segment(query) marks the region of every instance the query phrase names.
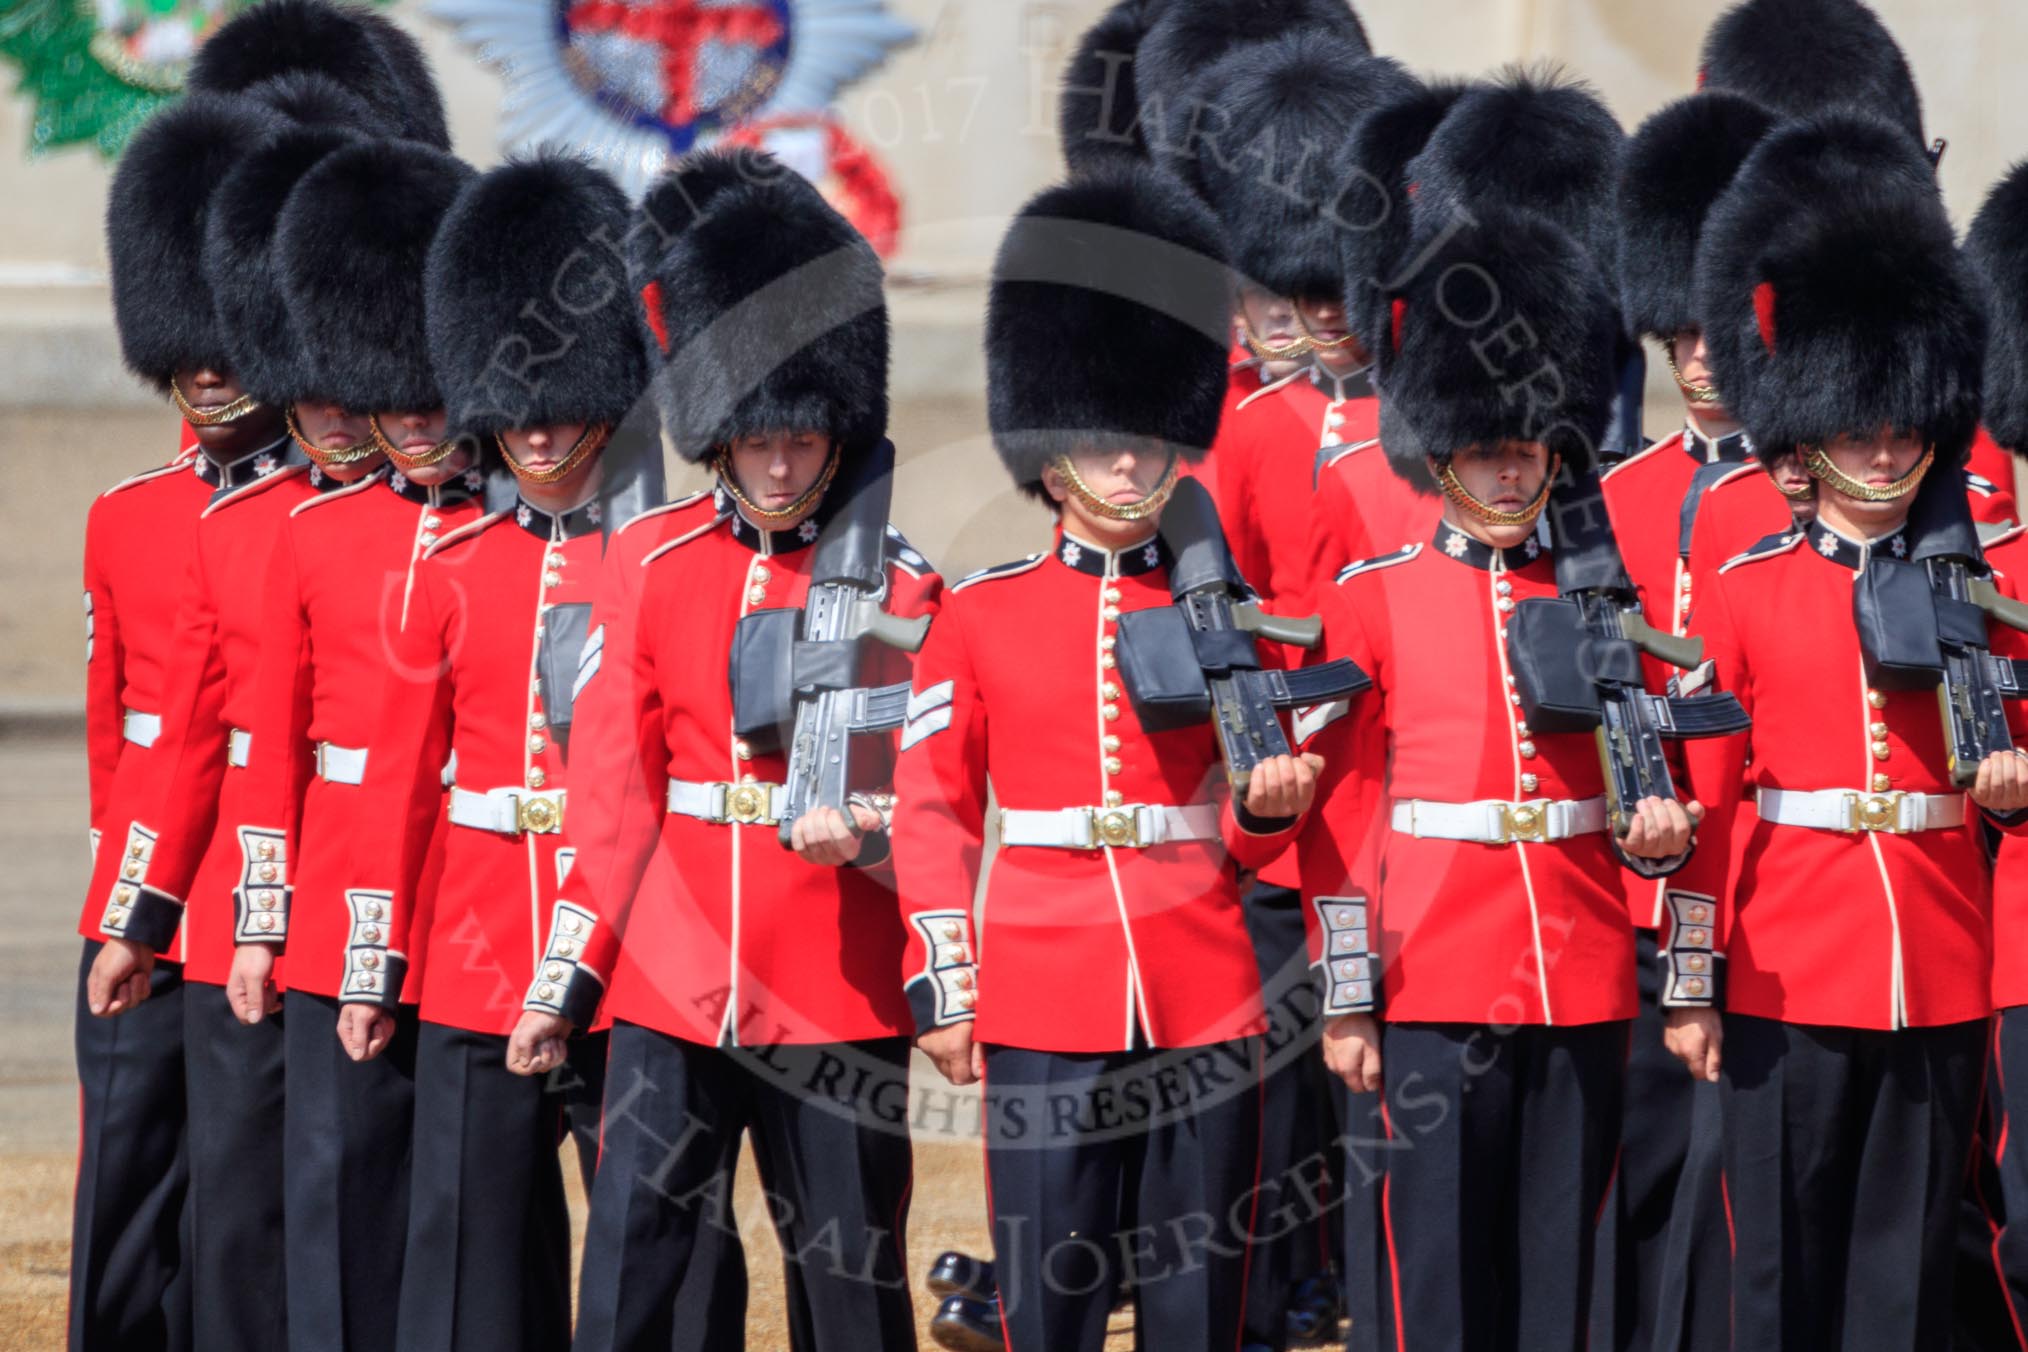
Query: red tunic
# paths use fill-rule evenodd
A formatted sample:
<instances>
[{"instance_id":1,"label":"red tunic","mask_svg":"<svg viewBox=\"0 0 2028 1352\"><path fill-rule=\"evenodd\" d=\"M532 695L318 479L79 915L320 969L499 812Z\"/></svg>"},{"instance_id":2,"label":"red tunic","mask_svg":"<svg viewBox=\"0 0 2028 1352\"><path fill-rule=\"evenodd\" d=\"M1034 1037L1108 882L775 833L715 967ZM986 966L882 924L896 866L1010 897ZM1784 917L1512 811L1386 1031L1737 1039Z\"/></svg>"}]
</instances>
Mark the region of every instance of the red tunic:
<instances>
[{"instance_id":1,"label":"red tunic","mask_svg":"<svg viewBox=\"0 0 2028 1352\"><path fill-rule=\"evenodd\" d=\"M440 489L421 488L384 467L358 483L297 504L277 536L268 575L262 652L252 714L253 749L236 827L277 846L280 887L290 894L287 909L254 914L238 938L290 949L291 985L326 997L337 997L351 921L344 900L354 838L381 828L361 813L362 791L355 766L336 761L373 745L389 654L394 650L424 554L437 540L480 516L476 471ZM331 773L317 773L320 743L334 747Z\"/></svg>"},{"instance_id":2,"label":"red tunic","mask_svg":"<svg viewBox=\"0 0 2028 1352\"><path fill-rule=\"evenodd\" d=\"M1378 407L1364 372L1336 378L1311 365L1273 384L1257 387L1229 407L1219 437L1217 506L1237 564L1249 583L1277 613L1301 613L1316 579L1311 575L1310 530L1316 513L1319 453L1330 447L1370 443L1377 433Z\"/></svg>"},{"instance_id":3,"label":"red tunic","mask_svg":"<svg viewBox=\"0 0 2028 1352\"><path fill-rule=\"evenodd\" d=\"M1415 799L1438 804L1596 799L1604 794L1602 768L1590 733L1543 734L1528 729L1509 690L1504 617L1523 599L1557 596L1553 564L1542 534L1500 552L1440 523L1432 537L1351 567L1319 595L1328 657L1351 657L1375 683L1309 744L1325 757L1322 821L1304 837L1301 850L1313 962L1328 963L1326 993L1347 996L1344 1009L1380 1002L1389 1020L1572 1026L1631 1017L1636 1006L1633 934L1620 884L1621 861L1604 830L1554 840L1498 844L1436 838L1391 829L1392 807ZM1385 1001L1372 1003L1361 972L1335 970L1370 953L1378 958Z\"/></svg>"},{"instance_id":4,"label":"red tunic","mask_svg":"<svg viewBox=\"0 0 2028 1352\"><path fill-rule=\"evenodd\" d=\"M554 823L567 817L565 762L550 725L539 662L540 636L553 609L592 601L604 544L597 502L556 517L522 502L441 536L417 568L405 622L388 663L360 801L360 818L383 826L358 833L344 898L352 928L343 959L341 1000L391 1006L403 993L417 1000L423 1020L482 1033L505 1036L515 1024L545 936L549 906L572 857ZM506 814L504 830L452 823L443 826L433 913L419 917L417 907L443 800L442 771L455 757L455 790L491 795ZM409 954L421 950L420 991L404 991Z\"/></svg>"},{"instance_id":5,"label":"red tunic","mask_svg":"<svg viewBox=\"0 0 2028 1352\"><path fill-rule=\"evenodd\" d=\"M218 470L209 460L193 461L187 450L171 463L124 480L95 501L88 516L84 552L84 603L87 629L86 722L93 869L79 921L80 935L103 939L100 921L126 855L97 848L104 830L130 820L148 783L164 697L177 602L195 550L196 520L211 496ZM180 955L180 934L164 954L173 961Z\"/></svg>"},{"instance_id":6,"label":"red tunic","mask_svg":"<svg viewBox=\"0 0 2028 1352\"><path fill-rule=\"evenodd\" d=\"M273 862L235 832L246 775L229 763L234 732L249 732L262 631L264 586L276 536L292 508L333 484L310 466L293 446L277 445L229 466L198 520L191 560L177 613L162 709L162 732L152 757L149 786L136 796L137 810L119 815L109 836L122 852L121 873L100 920L105 930L163 949L180 918L186 978L221 985L230 971L238 891L259 889L262 870Z\"/></svg>"},{"instance_id":7,"label":"red tunic","mask_svg":"<svg viewBox=\"0 0 2028 1352\"><path fill-rule=\"evenodd\" d=\"M978 1018L977 1037L988 1043L1073 1053L1200 1045L1259 1032L1264 1025L1260 981L1239 906L1238 870L1256 867L1284 847L1298 823L1253 821L1251 832L1234 811L1210 726L1146 732L1119 682L1113 644L1121 613L1170 605L1166 552L1156 541L1115 554L1062 534L1052 552L986 570L952 587L917 663L911 711L896 772L895 853L909 946L900 969L921 1028ZM989 872L973 982L972 914L986 837L988 780L1001 811L1073 811L1117 807L1196 807L1195 838L1084 848L1001 846Z\"/></svg>"},{"instance_id":8,"label":"red tunic","mask_svg":"<svg viewBox=\"0 0 2028 1352\"><path fill-rule=\"evenodd\" d=\"M883 836L867 836L858 865L842 868L814 866L780 844L774 820L721 821L668 809L670 781L725 785L726 802L742 784L780 785L788 756L736 736L729 674L735 632L744 616L803 606L822 513L793 530L759 531L718 495L699 495L636 519L614 539L592 623L598 658L584 670L577 746L580 773L568 836L580 856L556 910L546 963L529 994L529 1007L583 1017L584 1000L566 988L608 978L607 1014L705 1045L816 1044L906 1035L912 1026L896 973L903 949ZM924 559L889 527L886 610L906 618L936 613L943 584ZM884 791L891 778L894 734L855 737L853 783L857 791ZM860 678L869 686L908 681L911 658L870 640L862 650Z\"/></svg>"},{"instance_id":9,"label":"red tunic","mask_svg":"<svg viewBox=\"0 0 2028 1352\"><path fill-rule=\"evenodd\" d=\"M1686 751L1693 787L1712 812L1706 835L1736 819L1750 834L1738 853L1727 947L1726 1009L1795 1023L1878 1029L1939 1025L1982 1018L1989 1012L1990 917L1984 861L1970 831L1951 827L1908 834L1822 829L1733 815L1743 789L1956 795L1947 778L1943 737L1934 690L1877 690L1869 685L1853 616L1853 582L1873 550L1906 548L1898 534L1864 548L1815 524L1736 557L1700 587L1690 631L1704 637L1720 688L1736 693L1755 721L1744 737L1689 743ZM1727 850L1705 848L1671 884L1672 892L1725 906ZM2022 650L2016 638L1998 629L1995 650Z\"/></svg>"},{"instance_id":10,"label":"red tunic","mask_svg":"<svg viewBox=\"0 0 2028 1352\"><path fill-rule=\"evenodd\" d=\"M1312 515L1305 534L1309 570L1320 591L1346 567L1425 539L1443 513L1440 497L1419 492L1391 469L1378 439L1351 444L1320 457Z\"/></svg>"},{"instance_id":11,"label":"red tunic","mask_svg":"<svg viewBox=\"0 0 2028 1352\"><path fill-rule=\"evenodd\" d=\"M1967 484L1974 520L1989 524L2012 524L2018 519L2014 490L2015 482L2014 457L1991 438L1990 434L1981 426L1969 450L1966 468Z\"/></svg>"},{"instance_id":12,"label":"red tunic","mask_svg":"<svg viewBox=\"0 0 2028 1352\"><path fill-rule=\"evenodd\" d=\"M2028 841L2013 833L2003 834L1992 874L1994 946L1992 980L1992 1003L1995 1010L2028 1004L2028 947L2018 937L2028 933ZM1986 544L1985 551L1990 564L2018 593L2021 579L2028 576L2028 528L2018 527Z\"/></svg>"}]
</instances>

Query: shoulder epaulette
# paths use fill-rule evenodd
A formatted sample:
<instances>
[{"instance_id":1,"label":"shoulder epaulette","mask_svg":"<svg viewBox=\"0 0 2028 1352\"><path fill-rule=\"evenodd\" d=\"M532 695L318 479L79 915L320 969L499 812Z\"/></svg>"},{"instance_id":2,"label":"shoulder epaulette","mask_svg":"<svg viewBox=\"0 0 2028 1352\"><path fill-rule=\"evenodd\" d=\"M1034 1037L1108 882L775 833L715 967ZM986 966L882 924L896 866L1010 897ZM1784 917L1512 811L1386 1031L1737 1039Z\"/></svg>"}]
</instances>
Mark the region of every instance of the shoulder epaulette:
<instances>
[{"instance_id":1,"label":"shoulder epaulette","mask_svg":"<svg viewBox=\"0 0 2028 1352\"><path fill-rule=\"evenodd\" d=\"M190 456L182 456L170 463L142 471L118 482L102 492L100 497L108 497L130 488L180 472L193 472Z\"/></svg>"},{"instance_id":2,"label":"shoulder epaulette","mask_svg":"<svg viewBox=\"0 0 2028 1352\"><path fill-rule=\"evenodd\" d=\"M1629 467L1641 462L1673 443L1680 445L1683 433L1679 432L1651 443L1642 449L1604 468L1600 473L1601 482Z\"/></svg>"},{"instance_id":3,"label":"shoulder epaulette","mask_svg":"<svg viewBox=\"0 0 2028 1352\"><path fill-rule=\"evenodd\" d=\"M1718 571L1722 574L1740 565L1778 556L1791 550L1801 543L1804 535L1800 530L1769 535L1723 564Z\"/></svg>"},{"instance_id":4,"label":"shoulder epaulette","mask_svg":"<svg viewBox=\"0 0 2028 1352\"><path fill-rule=\"evenodd\" d=\"M731 517L732 512L729 507L721 511L716 511L690 529L660 544L644 555L640 562L643 568L684 545L708 534Z\"/></svg>"},{"instance_id":5,"label":"shoulder epaulette","mask_svg":"<svg viewBox=\"0 0 2028 1352\"><path fill-rule=\"evenodd\" d=\"M1378 437L1354 443L1340 444L1329 447L1319 452L1316 469L1320 471L1357 452L1380 445Z\"/></svg>"},{"instance_id":6,"label":"shoulder epaulette","mask_svg":"<svg viewBox=\"0 0 2028 1352\"><path fill-rule=\"evenodd\" d=\"M384 470L376 470L359 480L315 495L302 501L289 510L292 518L318 505L347 498L360 492L373 485L383 482L386 476Z\"/></svg>"},{"instance_id":7,"label":"shoulder epaulette","mask_svg":"<svg viewBox=\"0 0 2028 1352\"><path fill-rule=\"evenodd\" d=\"M690 507L711 496L710 490L702 490L676 500L645 509L622 522L612 534L616 536L625 532L643 521L664 516Z\"/></svg>"},{"instance_id":8,"label":"shoulder epaulette","mask_svg":"<svg viewBox=\"0 0 2028 1352\"><path fill-rule=\"evenodd\" d=\"M886 537L889 545L888 560L912 577L919 578L933 569L927 558L914 548L896 526L890 523L886 526Z\"/></svg>"},{"instance_id":9,"label":"shoulder epaulette","mask_svg":"<svg viewBox=\"0 0 2028 1352\"><path fill-rule=\"evenodd\" d=\"M1985 523L1979 523L1980 542L1982 550L1990 550L1996 547L2012 543L2028 531L2028 524L2014 523L2005 524L1994 530L1990 536L1985 533L1988 528Z\"/></svg>"},{"instance_id":10,"label":"shoulder epaulette","mask_svg":"<svg viewBox=\"0 0 2028 1352\"><path fill-rule=\"evenodd\" d=\"M1355 576L1407 562L1417 556L1424 547L1420 541L1388 553L1350 564L1339 571L1334 580L1340 585Z\"/></svg>"},{"instance_id":11,"label":"shoulder epaulette","mask_svg":"<svg viewBox=\"0 0 2028 1352\"><path fill-rule=\"evenodd\" d=\"M1049 556L1045 553L1035 553L1020 559L1008 561L973 572L951 586L953 592L962 590L976 583L1016 576L1031 570L1038 566Z\"/></svg>"},{"instance_id":12,"label":"shoulder epaulette","mask_svg":"<svg viewBox=\"0 0 2028 1352\"><path fill-rule=\"evenodd\" d=\"M1991 480L1971 470L1964 470L1963 475L1965 484L1968 490L1983 496L1991 496L1999 492L1999 487Z\"/></svg>"},{"instance_id":13,"label":"shoulder epaulette","mask_svg":"<svg viewBox=\"0 0 2028 1352\"><path fill-rule=\"evenodd\" d=\"M510 513L504 510L485 515L475 520L464 524L446 533L426 549L423 558L433 558L453 545L473 538L487 528L510 517Z\"/></svg>"},{"instance_id":14,"label":"shoulder epaulette","mask_svg":"<svg viewBox=\"0 0 2028 1352\"><path fill-rule=\"evenodd\" d=\"M1307 368L1300 368L1278 379L1263 385L1240 400L1234 407L1235 412L1244 410L1264 396L1280 390L1299 378L1307 378Z\"/></svg>"},{"instance_id":15,"label":"shoulder epaulette","mask_svg":"<svg viewBox=\"0 0 2028 1352\"><path fill-rule=\"evenodd\" d=\"M1765 470L1755 462L1750 461L1736 467L1713 482L1707 492L1738 483L1755 474L1765 474Z\"/></svg>"}]
</instances>

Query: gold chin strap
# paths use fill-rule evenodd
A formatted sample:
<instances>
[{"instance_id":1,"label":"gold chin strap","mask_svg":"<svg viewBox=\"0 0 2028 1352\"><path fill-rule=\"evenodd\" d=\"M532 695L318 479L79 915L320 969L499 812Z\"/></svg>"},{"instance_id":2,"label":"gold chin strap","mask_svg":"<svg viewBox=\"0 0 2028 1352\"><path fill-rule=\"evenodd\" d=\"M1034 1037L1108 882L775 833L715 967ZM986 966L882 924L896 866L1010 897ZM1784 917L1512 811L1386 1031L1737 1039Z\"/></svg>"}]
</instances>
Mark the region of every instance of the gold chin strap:
<instances>
[{"instance_id":1,"label":"gold chin strap","mask_svg":"<svg viewBox=\"0 0 2028 1352\"><path fill-rule=\"evenodd\" d=\"M1309 327L1299 308L1297 315L1299 326L1303 329L1306 340L1313 350L1328 352L1335 352L1353 343L1357 335L1348 327L1346 333L1337 339L1327 340L1316 337Z\"/></svg>"},{"instance_id":2,"label":"gold chin strap","mask_svg":"<svg viewBox=\"0 0 2028 1352\"><path fill-rule=\"evenodd\" d=\"M516 478L524 482L544 485L556 483L567 477L605 445L611 434L611 426L606 424L595 424L586 427L567 456L553 468L541 471L528 470L517 461L508 449L505 438L496 434L496 441L507 465Z\"/></svg>"},{"instance_id":3,"label":"gold chin strap","mask_svg":"<svg viewBox=\"0 0 2028 1352\"><path fill-rule=\"evenodd\" d=\"M406 471L433 466L446 458L458 447L459 439L453 438L442 440L420 454L410 454L400 450L386 435L376 415L369 415L369 424L373 443L397 468Z\"/></svg>"},{"instance_id":4,"label":"gold chin strap","mask_svg":"<svg viewBox=\"0 0 2028 1352\"><path fill-rule=\"evenodd\" d=\"M1926 448L1922 456L1906 475L1888 484L1877 486L1860 483L1837 469L1821 446L1812 446L1803 453L1803 468L1814 478L1846 496L1860 501L1881 502L1899 499L1915 490L1932 464L1934 457L1934 446Z\"/></svg>"},{"instance_id":5,"label":"gold chin strap","mask_svg":"<svg viewBox=\"0 0 2028 1352\"><path fill-rule=\"evenodd\" d=\"M371 438L349 447L334 449L321 448L301 433L296 418L294 405L290 405L284 410L285 421L289 434L299 448L316 464L327 468L356 464L380 453L381 448Z\"/></svg>"},{"instance_id":6,"label":"gold chin strap","mask_svg":"<svg viewBox=\"0 0 2028 1352\"><path fill-rule=\"evenodd\" d=\"M1179 463L1176 456L1170 455L1160 480L1146 495L1131 504L1116 504L1096 494L1083 480L1068 456L1060 455L1053 462L1072 493L1086 509L1096 516L1110 520L1129 521L1144 519L1160 511L1172 494L1179 476Z\"/></svg>"},{"instance_id":7,"label":"gold chin strap","mask_svg":"<svg viewBox=\"0 0 2028 1352\"><path fill-rule=\"evenodd\" d=\"M789 505L781 509L766 509L753 502L741 489L732 470L728 452L721 448L713 457L713 467L722 486L752 520L768 522L787 521L804 514L825 492L835 477L842 457L842 450L834 444L821 473L813 483Z\"/></svg>"},{"instance_id":8,"label":"gold chin strap","mask_svg":"<svg viewBox=\"0 0 2028 1352\"><path fill-rule=\"evenodd\" d=\"M1528 505L1518 512L1505 512L1493 508L1473 496L1457 478L1451 463L1447 458L1438 469L1437 476L1440 487L1447 498L1477 520L1495 526L1532 526L1544 510L1556 472L1554 464L1536 496Z\"/></svg>"},{"instance_id":9,"label":"gold chin strap","mask_svg":"<svg viewBox=\"0 0 2028 1352\"><path fill-rule=\"evenodd\" d=\"M214 409L201 410L191 405L173 378L168 382L172 400L185 419L194 427L222 425L239 420L260 406L260 402L247 393L229 403Z\"/></svg>"},{"instance_id":10,"label":"gold chin strap","mask_svg":"<svg viewBox=\"0 0 2028 1352\"><path fill-rule=\"evenodd\" d=\"M1313 341L1306 335L1300 335L1284 345L1276 346L1267 343L1257 336L1250 321L1243 321L1244 341L1249 350L1257 357L1265 361L1288 361L1298 359L1312 351Z\"/></svg>"},{"instance_id":11,"label":"gold chin strap","mask_svg":"<svg viewBox=\"0 0 2028 1352\"><path fill-rule=\"evenodd\" d=\"M1681 371L1673 354L1673 344L1663 346L1664 355L1679 390L1687 403L1693 406L1708 406L1720 404L1721 396L1717 386L1711 383L1694 383L1687 380Z\"/></svg>"}]
</instances>

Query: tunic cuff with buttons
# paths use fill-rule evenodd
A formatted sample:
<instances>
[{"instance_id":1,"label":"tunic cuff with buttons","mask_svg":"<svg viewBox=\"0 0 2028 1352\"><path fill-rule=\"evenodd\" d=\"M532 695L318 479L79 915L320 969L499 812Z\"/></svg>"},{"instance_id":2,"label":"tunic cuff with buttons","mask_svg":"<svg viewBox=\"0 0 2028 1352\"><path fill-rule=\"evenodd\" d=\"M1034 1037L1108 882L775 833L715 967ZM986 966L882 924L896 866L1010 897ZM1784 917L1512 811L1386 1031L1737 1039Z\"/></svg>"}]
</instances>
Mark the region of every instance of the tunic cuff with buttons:
<instances>
[{"instance_id":1,"label":"tunic cuff with buttons","mask_svg":"<svg viewBox=\"0 0 2028 1352\"><path fill-rule=\"evenodd\" d=\"M389 891L348 889L344 897L352 919L347 949L341 1003L371 1005L391 1010L397 1009L408 966L407 956L390 945L390 927L393 899Z\"/></svg>"},{"instance_id":2,"label":"tunic cuff with buttons","mask_svg":"<svg viewBox=\"0 0 2028 1352\"><path fill-rule=\"evenodd\" d=\"M591 1025L606 992L603 976L584 961L584 955L598 928L598 919L589 909L561 900L555 906L547 945L523 1005L525 1010L563 1017L580 1031Z\"/></svg>"},{"instance_id":3,"label":"tunic cuff with buttons","mask_svg":"<svg viewBox=\"0 0 2028 1352\"><path fill-rule=\"evenodd\" d=\"M1666 941L1657 957L1662 966L1660 1005L1664 1008L1722 1008L1723 955L1716 951L1717 908L1713 896L1676 889L1668 889L1663 898L1668 923Z\"/></svg>"},{"instance_id":4,"label":"tunic cuff with buttons","mask_svg":"<svg viewBox=\"0 0 2028 1352\"><path fill-rule=\"evenodd\" d=\"M977 970L970 913L960 908L913 913L909 918L925 954L923 971L909 979L905 987L918 1035L975 1019L977 996Z\"/></svg>"},{"instance_id":5,"label":"tunic cuff with buttons","mask_svg":"<svg viewBox=\"0 0 2028 1352\"><path fill-rule=\"evenodd\" d=\"M237 831L242 859L242 878L233 891L235 906L234 943L268 945L278 951L285 949L293 888L288 878L286 838L282 830L262 827L240 827Z\"/></svg>"},{"instance_id":6,"label":"tunic cuff with buttons","mask_svg":"<svg viewBox=\"0 0 2028 1352\"><path fill-rule=\"evenodd\" d=\"M120 873L99 922L106 937L122 939L159 953L167 951L183 922L184 901L146 882L157 834L138 822L130 824Z\"/></svg>"}]
</instances>

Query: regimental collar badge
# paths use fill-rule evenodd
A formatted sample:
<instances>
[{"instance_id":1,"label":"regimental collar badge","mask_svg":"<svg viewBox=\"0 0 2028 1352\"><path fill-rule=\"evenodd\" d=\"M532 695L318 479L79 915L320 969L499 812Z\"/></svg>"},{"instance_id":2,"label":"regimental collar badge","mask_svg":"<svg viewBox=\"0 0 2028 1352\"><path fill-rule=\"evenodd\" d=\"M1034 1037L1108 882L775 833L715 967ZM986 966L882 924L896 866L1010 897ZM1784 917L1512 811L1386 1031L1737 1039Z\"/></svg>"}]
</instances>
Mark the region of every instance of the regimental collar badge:
<instances>
[{"instance_id":1,"label":"regimental collar badge","mask_svg":"<svg viewBox=\"0 0 2028 1352\"><path fill-rule=\"evenodd\" d=\"M1078 572L1096 577L1141 575L1168 567L1169 551L1159 536L1112 553L1099 546L1079 539L1066 530L1060 530L1055 555L1062 563Z\"/></svg>"}]
</instances>

